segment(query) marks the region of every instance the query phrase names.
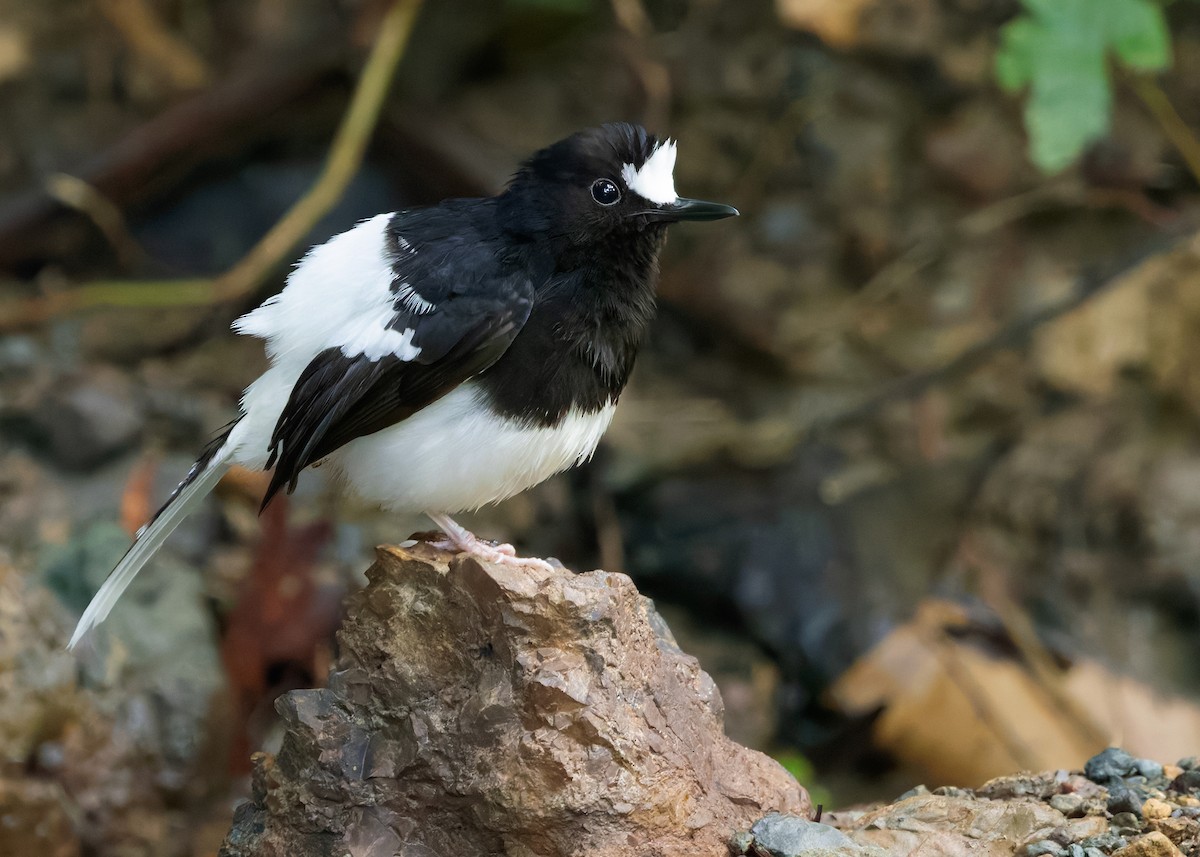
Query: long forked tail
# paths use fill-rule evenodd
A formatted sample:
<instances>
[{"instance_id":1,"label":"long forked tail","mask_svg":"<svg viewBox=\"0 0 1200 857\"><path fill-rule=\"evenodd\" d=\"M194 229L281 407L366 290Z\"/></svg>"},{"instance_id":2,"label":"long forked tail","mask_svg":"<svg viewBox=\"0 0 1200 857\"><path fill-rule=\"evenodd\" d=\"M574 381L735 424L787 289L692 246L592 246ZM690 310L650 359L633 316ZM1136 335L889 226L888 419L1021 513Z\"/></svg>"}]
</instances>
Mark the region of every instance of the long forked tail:
<instances>
[{"instance_id":1,"label":"long forked tail","mask_svg":"<svg viewBox=\"0 0 1200 857\"><path fill-rule=\"evenodd\" d=\"M210 444L171 496L150 522L139 531L135 541L98 590L81 617L67 646L68 650L72 650L88 632L106 618L113 607L141 570L183 520L202 503L204 499L215 487L229 467L229 459L237 445L229 439L233 426Z\"/></svg>"}]
</instances>

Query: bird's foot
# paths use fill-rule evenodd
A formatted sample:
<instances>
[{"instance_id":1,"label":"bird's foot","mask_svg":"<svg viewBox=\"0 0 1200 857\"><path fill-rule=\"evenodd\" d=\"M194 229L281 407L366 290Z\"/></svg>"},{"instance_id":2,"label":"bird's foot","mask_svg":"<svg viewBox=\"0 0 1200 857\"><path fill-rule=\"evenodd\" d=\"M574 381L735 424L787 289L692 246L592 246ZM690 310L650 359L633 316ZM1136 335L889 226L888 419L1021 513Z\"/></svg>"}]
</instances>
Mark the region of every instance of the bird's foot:
<instances>
[{"instance_id":1,"label":"bird's foot","mask_svg":"<svg viewBox=\"0 0 1200 857\"><path fill-rule=\"evenodd\" d=\"M509 544L495 544L477 539L473 546L460 550L487 562L514 567L530 569L545 572L550 572L554 570L554 566L542 559L533 557L521 557L516 555L515 548Z\"/></svg>"},{"instance_id":2,"label":"bird's foot","mask_svg":"<svg viewBox=\"0 0 1200 857\"><path fill-rule=\"evenodd\" d=\"M554 566L543 559L531 557L518 557L514 546L506 543L493 543L482 540L455 522L449 516L431 513L426 513L444 532L446 538L432 543L435 547L469 554L487 562L547 572L554 571Z\"/></svg>"}]
</instances>

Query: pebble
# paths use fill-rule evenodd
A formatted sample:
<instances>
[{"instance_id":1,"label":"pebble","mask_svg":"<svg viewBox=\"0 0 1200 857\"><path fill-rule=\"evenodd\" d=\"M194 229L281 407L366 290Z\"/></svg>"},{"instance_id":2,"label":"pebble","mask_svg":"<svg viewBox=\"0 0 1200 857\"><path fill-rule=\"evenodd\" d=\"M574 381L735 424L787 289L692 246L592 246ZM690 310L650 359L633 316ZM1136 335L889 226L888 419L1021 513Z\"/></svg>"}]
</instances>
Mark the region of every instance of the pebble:
<instances>
[{"instance_id":1,"label":"pebble","mask_svg":"<svg viewBox=\"0 0 1200 857\"><path fill-rule=\"evenodd\" d=\"M972 790L964 788L952 786L942 786L932 790L934 795L958 798L970 798L976 796Z\"/></svg>"},{"instance_id":2,"label":"pebble","mask_svg":"<svg viewBox=\"0 0 1200 857\"><path fill-rule=\"evenodd\" d=\"M1190 756L1181 759L1178 761L1177 766L1185 771L1192 770L1200 768L1200 756Z\"/></svg>"},{"instance_id":3,"label":"pebble","mask_svg":"<svg viewBox=\"0 0 1200 857\"><path fill-rule=\"evenodd\" d=\"M1054 795L1049 800L1050 806L1069 818L1080 817L1083 813L1083 809L1084 799L1078 794L1069 793Z\"/></svg>"},{"instance_id":4,"label":"pebble","mask_svg":"<svg viewBox=\"0 0 1200 857\"><path fill-rule=\"evenodd\" d=\"M1185 842L1190 846L1194 844L1198 834L1200 834L1200 828L1194 820L1181 817L1171 817L1152 822L1153 829L1165 835L1177 845L1182 847Z\"/></svg>"},{"instance_id":5,"label":"pebble","mask_svg":"<svg viewBox=\"0 0 1200 857\"><path fill-rule=\"evenodd\" d=\"M1174 808L1164 801L1155 798L1151 798L1145 801L1141 809L1141 815L1147 820L1167 818L1172 814Z\"/></svg>"},{"instance_id":6,"label":"pebble","mask_svg":"<svg viewBox=\"0 0 1200 857\"><path fill-rule=\"evenodd\" d=\"M1141 829L1142 823L1138 816L1131 812L1121 812L1114 815L1111 821L1112 826L1120 833L1138 833Z\"/></svg>"},{"instance_id":7,"label":"pebble","mask_svg":"<svg viewBox=\"0 0 1200 857\"><path fill-rule=\"evenodd\" d=\"M131 383L114 370L103 368L94 370L86 377L70 380L55 387L35 409L32 421L42 446L53 460L62 467L79 471L89 470L134 446L141 434L144 422L144 415Z\"/></svg>"},{"instance_id":8,"label":"pebble","mask_svg":"<svg viewBox=\"0 0 1200 857\"><path fill-rule=\"evenodd\" d=\"M1115 817L1119 815L1130 814L1136 818L1140 817L1143 805L1148 797L1141 790L1117 785L1112 788L1106 803L1107 810Z\"/></svg>"},{"instance_id":9,"label":"pebble","mask_svg":"<svg viewBox=\"0 0 1200 857\"><path fill-rule=\"evenodd\" d=\"M1104 784L1137 773L1137 760L1127 752L1119 748L1110 747L1089 759L1085 764L1084 772L1087 777L1094 782Z\"/></svg>"},{"instance_id":10,"label":"pebble","mask_svg":"<svg viewBox=\"0 0 1200 857\"><path fill-rule=\"evenodd\" d=\"M1091 851L1097 851L1104 855L1127 845L1126 838L1111 831L1105 833L1083 839L1079 844L1083 846L1089 857L1098 857Z\"/></svg>"},{"instance_id":11,"label":"pebble","mask_svg":"<svg viewBox=\"0 0 1200 857\"><path fill-rule=\"evenodd\" d=\"M1182 857L1182 852L1163 834L1159 832L1152 832L1135 840L1114 853L1113 857Z\"/></svg>"},{"instance_id":12,"label":"pebble","mask_svg":"<svg viewBox=\"0 0 1200 857\"><path fill-rule=\"evenodd\" d=\"M1164 772L1164 766L1156 761L1149 759L1144 759L1140 758L1135 760L1137 772L1148 780L1155 780L1162 776Z\"/></svg>"},{"instance_id":13,"label":"pebble","mask_svg":"<svg viewBox=\"0 0 1200 857\"><path fill-rule=\"evenodd\" d=\"M1190 768L1186 768L1183 772L1173 780L1171 786L1175 791L1182 792L1188 792L1200 790L1200 769Z\"/></svg>"},{"instance_id":14,"label":"pebble","mask_svg":"<svg viewBox=\"0 0 1200 857\"><path fill-rule=\"evenodd\" d=\"M1043 855L1051 855L1054 857L1063 853L1064 849L1062 845L1050 839L1046 839L1028 844L1024 849L1024 853L1025 857L1043 857Z\"/></svg>"},{"instance_id":15,"label":"pebble","mask_svg":"<svg viewBox=\"0 0 1200 857\"><path fill-rule=\"evenodd\" d=\"M754 836L750 833L746 831L734 833L730 840L729 846L731 851L736 855L744 855L748 853L754 841Z\"/></svg>"},{"instance_id":16,"label":"pebble","mask_svg":"<svg viewBox=\"0 0 1200 857\"><path fill-rule=\"evenodd\" d=\"M758 821L751 829L755 847L764 850L774 857L795 857L813 849L830 850L837 849L847 854L862 851L862 847L853 842L842 832L828 825L794 816L773 813Z\"/></svg>"}]
</instances>

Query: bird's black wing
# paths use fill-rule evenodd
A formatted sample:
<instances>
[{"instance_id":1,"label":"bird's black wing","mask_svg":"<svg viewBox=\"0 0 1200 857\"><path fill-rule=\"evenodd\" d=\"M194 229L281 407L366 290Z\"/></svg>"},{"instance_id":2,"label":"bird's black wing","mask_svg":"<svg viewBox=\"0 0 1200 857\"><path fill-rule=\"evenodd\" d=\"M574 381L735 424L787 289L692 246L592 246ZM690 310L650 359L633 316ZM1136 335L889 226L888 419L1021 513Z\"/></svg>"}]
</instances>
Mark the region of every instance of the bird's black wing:
<instances>
[{"instance_id":1,"label":"bird's black wing","mask_svg":"<svg viewBox=\"0 0 1200 857\"><path fill-rule=\"evenodd\" d=\"M405 342L392 353L353 353L355 349L335 345L319 353L300 375L277 422L270 442L268 467L275 466L263 503L263 508L284 485L293 490L301 470L352 440L375 432L406 419L494 363L507 349L530 315L535 287L524 273L503 269L490 253L483 252L468 233L435 242L420 243L407 238L398 246L391 317L376 321Z\"/></svg>"}]
</instances>

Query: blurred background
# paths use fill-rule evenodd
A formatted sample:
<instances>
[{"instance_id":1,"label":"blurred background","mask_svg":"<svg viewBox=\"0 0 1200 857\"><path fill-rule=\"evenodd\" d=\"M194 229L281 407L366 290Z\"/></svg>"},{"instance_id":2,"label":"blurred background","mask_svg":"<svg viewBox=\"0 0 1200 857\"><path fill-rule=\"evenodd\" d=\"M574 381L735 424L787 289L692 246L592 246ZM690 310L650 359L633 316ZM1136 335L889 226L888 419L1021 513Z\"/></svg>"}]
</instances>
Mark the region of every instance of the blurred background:
<instances>
[{"instance_id":1,"label":"blurred background","mask_svg":"<svg viewBox=\"0 0 1200 857\"><path fill-rule=\"evenodd\" d=\"M681 142L675 183L683 194L736 204L741 219L673 230L663 263L660 316L617 417L594 462L463 523L569 566L629 572L723 689L729 734L780 759L829 806L892 797L918 783L975 785L1002 772L1075 766L1112 741L1167 763L1200 747L1200 243L1200 3L1120 0L440 0L397 10L383 0L0 0L0 802L10 854L213 855L247 786L248 754L277 740L272 701L283 690L322 683L335 653L341 598L363 584L373 547L430 527L346 502L318 469L259 519L260 478L236 472L172 540L77 662L61 646L91 593L264 366L260 342L231 334L229 322L274 292L303 249L377 212L499 190L524 155L576 129L608 120L636 120ZM363 108L345 117L361 78ZM336 138L335 168L321 173Z\"/></svg>"}]
</instances>

